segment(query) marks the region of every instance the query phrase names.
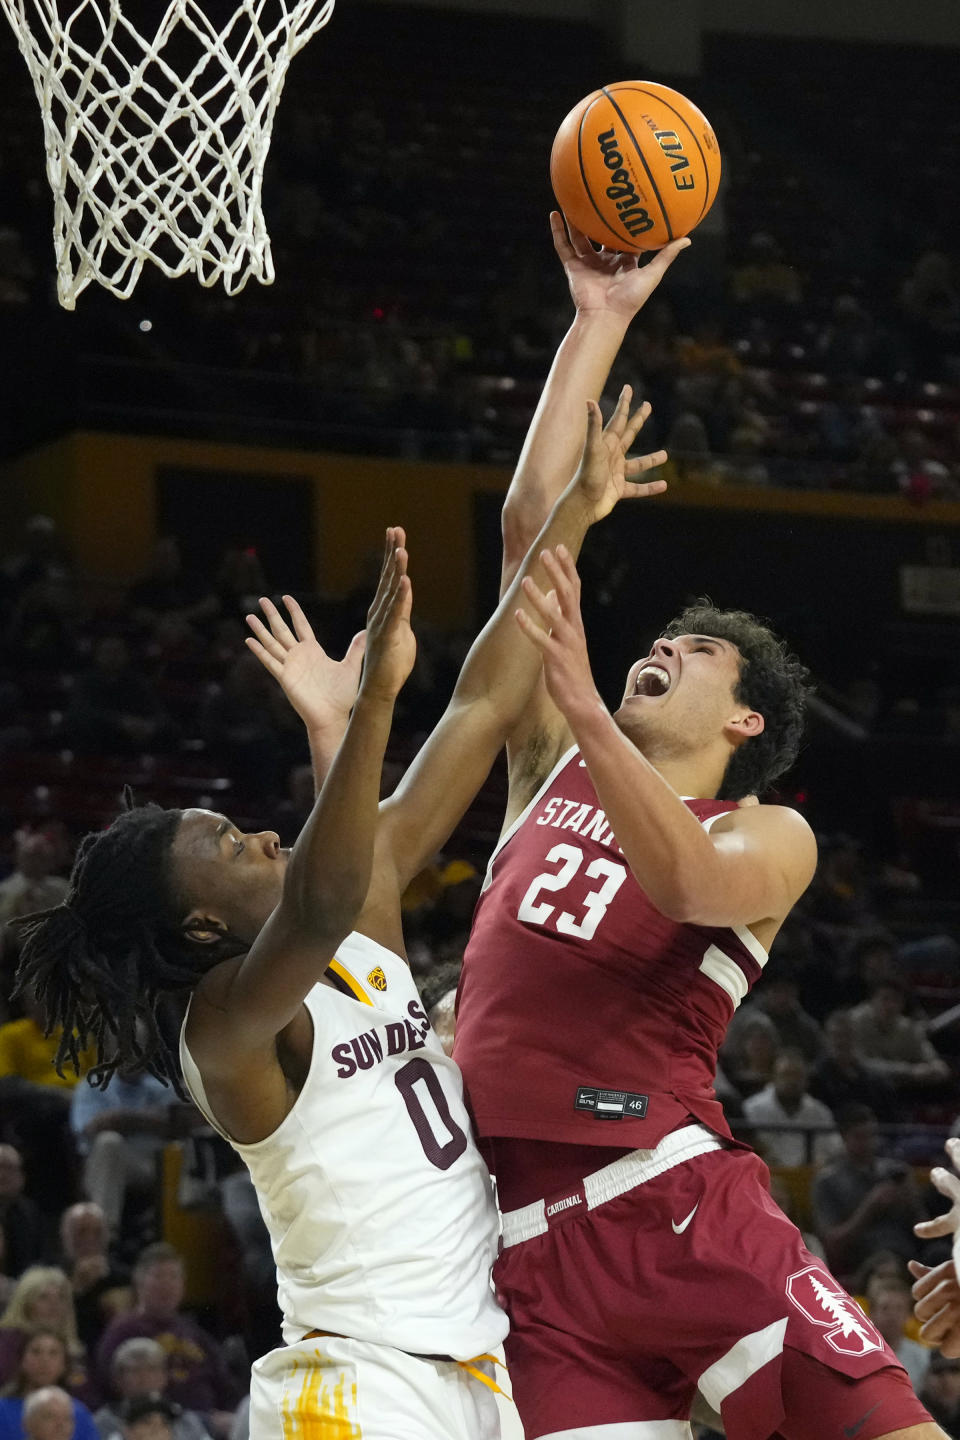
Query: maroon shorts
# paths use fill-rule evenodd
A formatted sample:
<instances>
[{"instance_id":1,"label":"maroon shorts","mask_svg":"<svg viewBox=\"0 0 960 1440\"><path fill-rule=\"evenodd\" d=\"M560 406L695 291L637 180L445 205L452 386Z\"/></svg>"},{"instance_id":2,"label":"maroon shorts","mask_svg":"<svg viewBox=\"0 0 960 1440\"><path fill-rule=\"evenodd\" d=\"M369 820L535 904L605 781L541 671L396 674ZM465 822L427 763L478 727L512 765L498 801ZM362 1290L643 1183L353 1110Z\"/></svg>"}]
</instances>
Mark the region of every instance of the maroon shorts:
<instances>
[{"instance_id":1,"label":"maroon shorts","mask_svg":"<svg viewBox=\"0 0 960 1440\"><path fill-rule=\"evenodd\" d=\"M891 1431L930 1421L895 1356L853 1299L843 1290L769 1196L767 1167L749 1150L725 1147L665 1167L654 1163L628 1191L605 1201L595 1185L546 1197L541 1219L534 1205L504 1217L505 1242L494 1276L512 1321L505 1349L515 1397L527 1440L556 1436L571 1440L633 1440L635 1425L645 1422L643 1440L681 1440L697 1388L722 1416L733 1440L875 1440Z\"/></svg>"}]
</instances>

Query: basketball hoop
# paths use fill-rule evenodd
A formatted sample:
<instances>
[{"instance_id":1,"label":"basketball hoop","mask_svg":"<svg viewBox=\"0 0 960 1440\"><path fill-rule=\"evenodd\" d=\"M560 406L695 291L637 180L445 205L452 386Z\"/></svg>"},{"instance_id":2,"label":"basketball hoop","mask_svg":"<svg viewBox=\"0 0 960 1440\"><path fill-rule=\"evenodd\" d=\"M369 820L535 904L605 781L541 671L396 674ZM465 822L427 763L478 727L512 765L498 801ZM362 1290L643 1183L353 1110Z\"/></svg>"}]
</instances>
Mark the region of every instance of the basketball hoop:
<instances>
[{"instance_id":1,"label":"basketball hoop","mask_svg":"<svg viewBox=\"0 0 960 1440\"><path fill-rule=\"evenodd\" d=\"M228 295L241 290L251 276L268 285L275 275L262 206L263 173L275 115L290 60L330 18L336 0L236 0L224 23L214 23L203 0L169 0L151 36L139 34L128 12L138 0L0 0L29 68L42 111L48 177L54 196L54 238L59 302L68 310L93 280L120 298L129 298L148 259L171 278L193 271L202 285L211 287L221 276ZM148 13L155 0L139 0Z\"/></svg>"}]
</instances>

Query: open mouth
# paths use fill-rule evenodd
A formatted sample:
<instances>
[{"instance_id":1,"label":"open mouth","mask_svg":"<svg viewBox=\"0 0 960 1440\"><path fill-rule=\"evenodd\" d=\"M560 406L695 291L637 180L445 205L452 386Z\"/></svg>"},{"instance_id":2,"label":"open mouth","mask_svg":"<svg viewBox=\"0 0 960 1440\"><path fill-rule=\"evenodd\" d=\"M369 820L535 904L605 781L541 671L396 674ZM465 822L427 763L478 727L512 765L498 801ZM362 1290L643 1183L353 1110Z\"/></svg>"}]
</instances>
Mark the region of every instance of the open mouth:
<instances>
[{"instance_id":1,"label":"open mouth","mask_svg":"<svg viewBox=\"0 0 960 1440\"><path fill-rule=\"evenodd\" d=\"M638 672L635 683L634 695L651 696L661 696L667 693L671 684L671 677L665 668L657 664L650 664L645 666Z\"/></svg>"}]
</instances>

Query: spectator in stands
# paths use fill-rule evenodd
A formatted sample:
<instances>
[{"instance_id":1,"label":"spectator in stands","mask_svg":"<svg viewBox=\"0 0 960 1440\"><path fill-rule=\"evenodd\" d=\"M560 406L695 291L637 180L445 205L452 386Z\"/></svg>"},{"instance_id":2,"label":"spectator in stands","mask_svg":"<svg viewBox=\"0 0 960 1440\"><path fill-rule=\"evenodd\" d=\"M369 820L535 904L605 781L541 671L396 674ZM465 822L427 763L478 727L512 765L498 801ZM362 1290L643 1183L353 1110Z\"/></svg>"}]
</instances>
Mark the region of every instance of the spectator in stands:
<instances>
[{"instance_id":1,"label":"spectator in stands","mask_svg":"<svg viewBox=\"0 0 960 1440\"><path fill-rule=\"evenodd\" d=\"M876 1285L871 1292L869 1314L875 1326L906 1369L915 1391L919 1393L925 1381L932 1351L905 1334L905 1329L912 1316L912 1303L909 1285L904 1280L888 1280Z\"/></svg>"},{"instance_id":2,"label":"spectator in stands","mask_svg":"<svg viewBox=\"0 0 960 1440\"><path fill-rule=\"evenodd\" d=\"M824 1104L810 1095L807 1088L809 1069L803 1053L799 1049L785 1048L776 1057L772 1082L743 1101L743 1117L754 1127L751 1138L770 1165L795 1166L820 1162L836 1150L836 1135L832 1113ZM771 1130L762 1129L765 1124L777 1127Z\"/></svg>"},{"instance_id":3,"label":"spectator in stands","mask_svg":"<svg viewBox=\"0 0 960 1440\"><path fill-rule=\"evenodd\" d=\"M731 292L734 302L743 313L773 318L800 306L803 298L801 278L796 268L785 261L780 247L771 235L758 231L749 239L745 261L734 268L731 278Z\"/></svg>"},{"instance_id":4,"label":"spectator in stands","mask_svg":"<svg viewBox=\"0 0 960 1440\"><path fill-rule=\"evenodd\" d=\"M892 935L886 930L874 928L856 933L849 939L841 957L840 968L832 994L833 1002L839 1008L851 1009L867 999L879 983L895 979L897 972L897 945Z\"/></svg>"},{"instance_id":5,"label":"spectator in stands","mask_svg":"<svg viewBox=\"0 0 960 1440\"><path fill-rule=\"evenodd\" d=\"M224 1216L240 1250L243 1296L247 1319L245 1340L252 1355L262 1354L282 1343L280 1314L276 1300L276 1264L270 1240L248 1170L231 1151L231 1157L237 1167L218 1181L219 1198Z\"/></svg>"},{"instance_id":6,"label":"spectator in stands","mask_svg":"<svg viewBox=\"0 0 960 1440\"><path fill-rule=\"evenodd\" d=\"M166 1352L157 1341L142 1337L123 1341L114 1354L112 1364L112 1393L116 1400L100 1408L94 1416L101 1440L112 1440L116 1436L123 1437L131 1412L132 1402L148 1397L158 1398L170 1405L165 1393L168 1385L168 1368ZM178 1408L172 1424L172 1440L210 1440L201 1417L193 1411Z\"/></svg>"},{"instance_id":7,"label":"spectator in stands","mask_svg":"<svg viewBox=\"0 0 960 1440\"><path fill-rule=\"evenodd\" d=\"M754 1001L741 1007L742 1015L732 1039L729 1032L719 1055L727 1078L739 1095L744 1098L757 1092L772 1081L774 1067L779 1047L777 1032L772 1021Z\"/></svg>"},{"instance_id":8,"label":"spectator in stands","mask_svg":"<svg viewBox=\"0 0 960 1440\"><path fill-rule=\"evenodd\" d=\"M868 1000L855 1007L851 1014L856 1048L859 1056L902 1094L905 1088L914 1094L944 1085L950 1076L949 1066L939 1055L925 1034L922 1023L903 1014L907 993L905 987L894 978L876 984Z\"/></svg>"},{"instance_id":9,"label":"spectator in stands","mask_svg":"<svg viewBox=\"0 0 960 1440\"><path fill-rule=\"evenodd\" d=\"M291 748L298 749L299 733L295 741L287 710L278 704L270 678L250 652L243 650L229 669L222 685L211 690L201 709L199 722L201 734L229 766L232 777L246 792L259 797L276 795L285 767L284 740L290 742Z\"/></svg>"},{"instance_id":10,"label":"spectator in stands","mask_svg":"<svg viewBox=\"0 0 960 1440\"><path fill-rule=\"evenodd\" d=\"M14 592L21 592L38 581L70 572L64 543L53 518L41 513L29 515L24 524L19 550L4 558L0 570L7 586Z\"/></svg>"},{"instance_id":11,"label":"spectator in stands","mask_svg":"<svg viewBox=\"0 0 960 1440\"><path fill-rule=\"evenodd\" d=\"M37 1263L42 1256L43 1241L40 1215L37 1206L24 1192L25 1181L23 1161L19 1151L11 1144L0 1144L0 1230L2 1234L2 1262L0 1269L5 1276L17 1277L29 1266Z\"/></svg>"},{"instance_id":12,"label":"spectator in stands","mask_svg":"<svg viewBox=\"0 0 960 1440\"><path fill-rule=\"evenodd\" d=\"M130 1400L122 1408L122 1440L175 1440L178 1424L184 1416L180 1407L165 1397L153 1395L143 1395Z\"/></svg>"},{"instance_id":13,"label":"spectator in stands","mask_svg":"<svg viewBox=\"0 0 960 1440\"><path fill-rule=\"evenodd\" d=\"M717 466L711 452L707 429L702 417L693 410L684 410L677 415L669 429L665 442L674 469L678 479L694 483L716 483L718 476Z\"/></svg>"},{"instance_id":14,"label":"spectator in stands","mask_svg":"<svg viewBox=\"0 0 960 1440\"><path fill-rule=\"evenodd\" d=\"M170 1372L169 1396L178 1403L200 1413L211 1434L219 1437L227 1435L238 1396L218 1342L181 1310L185 1286L185 1271L179 1252L166 1243L151 1244L141 1253L133 1272L135 1307L130 1314L119 1317L108 1327L97 1350L97 1371L103 1382L108 1384L114 1352L125 1340L140 1336L158 1340L167 1353Z\"/></svg>"},{"instance_id":15,"label":"spectator in stands","mask_svg":"<svg viewBox=\"0 0 960 1440\"><path fill-rule=\"evenodd\" d=\"M72 1393L87 1401L96 1397L88 1375L84 1353L78 1337L72 1292L66 1274L57 1267L34 1266L25 1271L18 1281L0 1321L0 1384L9 1382L16 1374L25 1348L35 1328L42 1327L55 1333L63 1343L69 1358L69 1387Z\"/></svg>"},{"instance_id":16,"label":"spectator in stands","mask_svg":"<svg viewBox=\"0 0 960 1440\"><path fill-rule=\"evenodd\" d=\"M806 1208L798 1204L797 1189L793 1188L784 1174L773 1171L770 1177L770 1194L775 1203L800 1230L804 1244L811 1253L822 1260L826 1259L822 1243L817 1235L802 1223L801 1208ZM798 1188L802 1195L803 1187L802 1182Z\"/></svg>"},{"instance_id":17,"label":"spectator in stands","mask_svg":"<svg viewBox=\"0 0 960 1440\"><path fill-rule=\"evenodd\" d=\"M41 831L21 827L15 834L15 868L0 884L0 927L15 918L37 911L53 907L64 899L69 887L66 879L53 873L57 866L59 857L55 843Z\"/></svg>"},{"instance_id":18,"label":"spectator in stands","mask_svg":"<svg viewBox=\"0 0 960 1440\"><path fill-rule=\"evenodd\" d=\"M779 1046L799 1049L808 1064L814 1064L824 1052L824 1039L821 1027L800 1004L798 977L789 963L781 960L775 940L771 952L771 963L756 990L755 1003L772 1022L776 1030Z\"/></svg>"},{"instance_id":19,"label":"spectator in stands","mask_svg":"<svg viewBox=\"0 0 960 1440\"><path fill-rule=\"evenodd\" d=\"M37 1326L30 1332L14 1378L3 1388L0 1400L0 1440L22 1440L23 1411L31 1396L53 1384L67 1391L71 1389L72 1361L67 1347L61 1337L49 1327ZM74 1395L71 1399L71 1412L77 1428L77 1435L95 1440L97 1430L89 1428L92 1417L87 1406Z\"/></svg>"},{"instance_id":20,"label":"spectator in stands","mask_svg":"<svg viewBox=\"0 0 960 1440\"><path fill-rule=\"evenodd\" d=\"M860 842L851 835L841 834L818 836L820 856L817 872L801 903L802 914L841 944L848 940L851 931L876 927L874 900Z\"/></svg>"},{"instance_id":21,"label":"spectator in stands","mask_svg":"<svg viewBox=\"0 0 960 1440\"><path fill-rule=\"evenodd\" d=\"M27 1440L98 1440L98 1433L88 1409L58 1386L46 1386L25 1397L22 1414L22 1436Z\"/></svg>"},{"instance_id":22,"label":"spectator in stands","mask_svg":"<svg viewBox=\"0 0 960 1440\"><path fill-rule=\"evenodd\" d=\"M960 1435L960 1360L935 1352L931 1354L927 1373L919 1397L930 1413L934 1421L942 1427L952 1436Z\"/></svg>"},{"instance_id":23,"label":"spectator in stands","mask_svg":"<svg viewBox=\"0 0 960 1440\"><path fill-rule=\"evenodd\" d=\"M907 1262L904 1257L888 1250L879 1250L869 1256L860 1267L852 1283L852 1294L868 1317L871 1313L872 1298L889 1284L910 1286L911 1265L915 1262ZM912 1313L903 1329L907 1337L920 1341L920 1325Z\"/></svg>"},{"instance_id":24,"label":"spectator in stands","mask_svg":"<svg viewBox=\"0 0 960 1440\"><path fill-rule=\"evenodd\" d=\"M831 310L831 319L820 331L814 349L815 356L822 369L832 376L869 376L877 374L884 365L883 345L873 317L853 294L841 294L834 299Z\"/></svg>"},{"instance_id":25,"label":"spectator in stands","mask_svg":"<svg viewBox=\"0 0 960 1440\"><path fill-rule=\"evenodd\" d=\"M930 437L919 429L908 429L898 437L898 456L891 467L892 477L899 492L913 503L920 505L932 499L956 500L960 495L960 486L948 467L935 452Z\"/></svg>"},{"instance_id":26,"label":"spectator in stands","mask_svg":"<svg viewBox=\"0 0 960 1440\"><path fill-rule=\"evenodd\" d=\"M939 365L944 354L960 351L960 294L950 257L940 251L929 251L919 257L902 286L899 297L900 308L913 342L919 374L939 379Z\"/></svg>"},{"instance_id":27,"label":"spectator in stands","mask_svg":"<svg viewBox=\"0 0 960 1440\"><path fill-rule=\"evenodd\" d=\"M25 991L22 997L26 1015L0 1025L0 1131L15 1143L23 1159L27 1176L27 1190L42 1211L58 1213L75 1198L75 1177L73 1149L69 1128L70 1096L78 1078L71 1068L61 1077L52 1064L60 1042L60 1031L44 1034L42 1018L33 994ZM92 1054L85 1054L80 1068L85 1072L92 1060ZM50 1156L56 1155L59 1163L51 1167Z\"/></svg>"},{"instance_id":28,"label":"spectator in stands","mask_svg":"<svg viewBox=\"0 0 960 1440\"><path fill-rule=\"evenodd\" d=\"M894 1111L895 1096L892 1086L876 1069L861 1059L856 1049L854 1027L850 1010L839 1009L827 1016L824 1026L826 1052L813 1068L809 1085L810 1093L828 1107L835 1115L854 1104L869 1105L881 1121L889 1119Z\"/></svg>"},{"instance_id":29,"label":"spectator in stands","mask_svg":"<svg viewBox=\"0 0 960 1440\"><path fill-rule=\"evenodd\" d=\"M77 677L64 722L65 732L74 748L85 753L115 753L126 755L169 749L175 740L174 732L142 672L133 662L126 642L120 635L105 635L96 644L92 666Z\"/></svg>"},{"instance_id":30,"label":"spectator in stands","mask_svg":"<svg viewBox=\"0 0 960 1440\"><path fill-rule=\"evenodd\" d=\"M70 1121L82 1160L82 1186L86 1194L102 1211L111 1240L119 1235L127 1197L152 1199L156 1189L158 1161L164 1145L173 1136L170 1089L144 1069L114 1073L104 1088L83 1084L76 1087L72 1095Z\"/></svg>"},{"instance_id":31,"label":"spectator in stands","mask_svg":"<svg viewBox=\"0 0 960 1440\"><path fill-rule=\"evenodd\" d=\"M185 576L179 544L175 536L165 535L157 538L148 572L133 583L128 593L128 607L132 621L145 629L153 629L163 617L177 617L189 621L216 613L216 604L210 596L200 599L197 586Z\"/></svg>"},{"instance_id":32,"label":"spectator in stands","mask_svg":"<svg viewBox=\"0 0 960 1440\"><path fill-rule=\"evenodd\" d=\"M223 554L216 575L213 589L224 617L232 617L242 621L246 614L257 611L260 596L271 593L260 558L252 547L231 546Z\"/></svg>"},{"instance_id":33,"label":"spectator in stands","mask_svg":"<svg viewBox=\"0 0 960 1440\"><path fill-rule=\"evenodd\" d=\"M418 984L422 1002L432 1025L446 1053L452 1055L455 1025L455 1002L462 964L462 955L449 959L434 967Z\"/></svg>"},{"instance_id":34,"label":"spectator in stands","mask_svg":"<svg viewBox=\"0 0 960 1440\"><path fill-rule=\"evenodd\" d=\"M73 1291L78 1335L88 1354L93 1353L105 1328L116 1316L127 1312L134 1304L129 1273L116 1262L109 1249L109 1235L105 1216L100 1206L88 1201L70 1206L62 1215L60 1227L62 1265L70 1280Z\"/></svg>"},{"instance_id":35,"label":"spectator in stands","mask_svg":"<svg viewBox=\"0 0 960 1440\"><path fill-rule=\"evenodd\" d=\"M844 1284L851 1279L868 1254L886 1248L907 1259L916 1256L918 1248L912 1227L923 1215L918 1188L908 1164L879 1155L879 1132L875 1114L869 1107L854 1105L836 1117L843 1145L843 1151L814 1177L811 1198L815 1230L822 1238L831 1269Z\"/></svg>"}]
</instances>

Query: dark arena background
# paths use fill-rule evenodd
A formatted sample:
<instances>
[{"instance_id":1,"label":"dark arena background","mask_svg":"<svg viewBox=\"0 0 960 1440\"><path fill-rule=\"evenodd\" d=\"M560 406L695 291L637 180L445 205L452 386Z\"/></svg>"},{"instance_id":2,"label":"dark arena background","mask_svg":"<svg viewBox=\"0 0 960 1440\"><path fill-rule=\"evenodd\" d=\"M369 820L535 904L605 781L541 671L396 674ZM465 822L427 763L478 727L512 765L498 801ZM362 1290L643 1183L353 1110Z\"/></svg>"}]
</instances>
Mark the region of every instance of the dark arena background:
<instances>
[{"instance_id":1,"label":"dark arena background","mask_svg":"<svg viewBox=\"0 0 960 1440\"><path fill-rule=\"evenodd\" d=\"M221 809L246 830L275 827L290 845L313 802L307 751L297 720L243 644L244 618L260 594L295 593L335 655L363 623L386 523L407 526L420 658L399 703L384 784L391 788L444 708L467 644L497 597L501 502L571 304L550 240L548 160L554 129L579 98L607 81L646 76L687 93L713 122L724 159L715 207L632 327L604 403L627 381L654 406L643 448L667 447L669 492L599 526L582 558L585 613L596 673L608 701L664 621L695 594L767 616L809 666L817 683L804 748L779 797L803 811L820 838L820 872L775 944L772 963L721 1057L728 1117L771 1163L780 1200L815 1239L817 1169L841 1143L828 1124L758 1125L749 1102L800 1049L806 1089L836 1116L847 1101L870 1099L889 1167L913 1167L919 1207L932 1215L943 1207L926 1178L960 1112L960 265L956 192L960 163L960 12L952 1L676 0L668 9L638 0L542 0L416 7L342 0L330 23L292 63L266 166L265 208L278 278L233 296L148 269L127 302L90 285L69 314L56 305L52 221L37 100L8 26L0 43L0 922L62 899L77 839L111 820L127 783L138 799ZM27 999L11 999L18 944L0 930L0 1332L27 1323L34 1288L68 1274L85 1379L75 1393L96 1408L116 1402L102 1336L131 1302L130 1272L144 1246L165 1241L186 1261L186 1305L212 1335L207 1388L173 1390L219 1437L243 1435L247 1363L276 1342L271 1257L244 1173L228 1148L165 1091L88 1115L50 1066ZM506 791L498 768L446 850L406 897L410 956L430 1006L451 989ZM844 1274L868 1307L878 1252L896 1280L910 1254L930 1256L893 1212ZM64 1213L87 1196L109 1210L110 1247L88 1264ZM960 1401L926 1351L914 1381L949 1433L960 1437ZM17 1358L0 1344L0 1386L16 1377ZM124 1161L95 1141L116 1124Z\"/></svg>"}]
</instances>

